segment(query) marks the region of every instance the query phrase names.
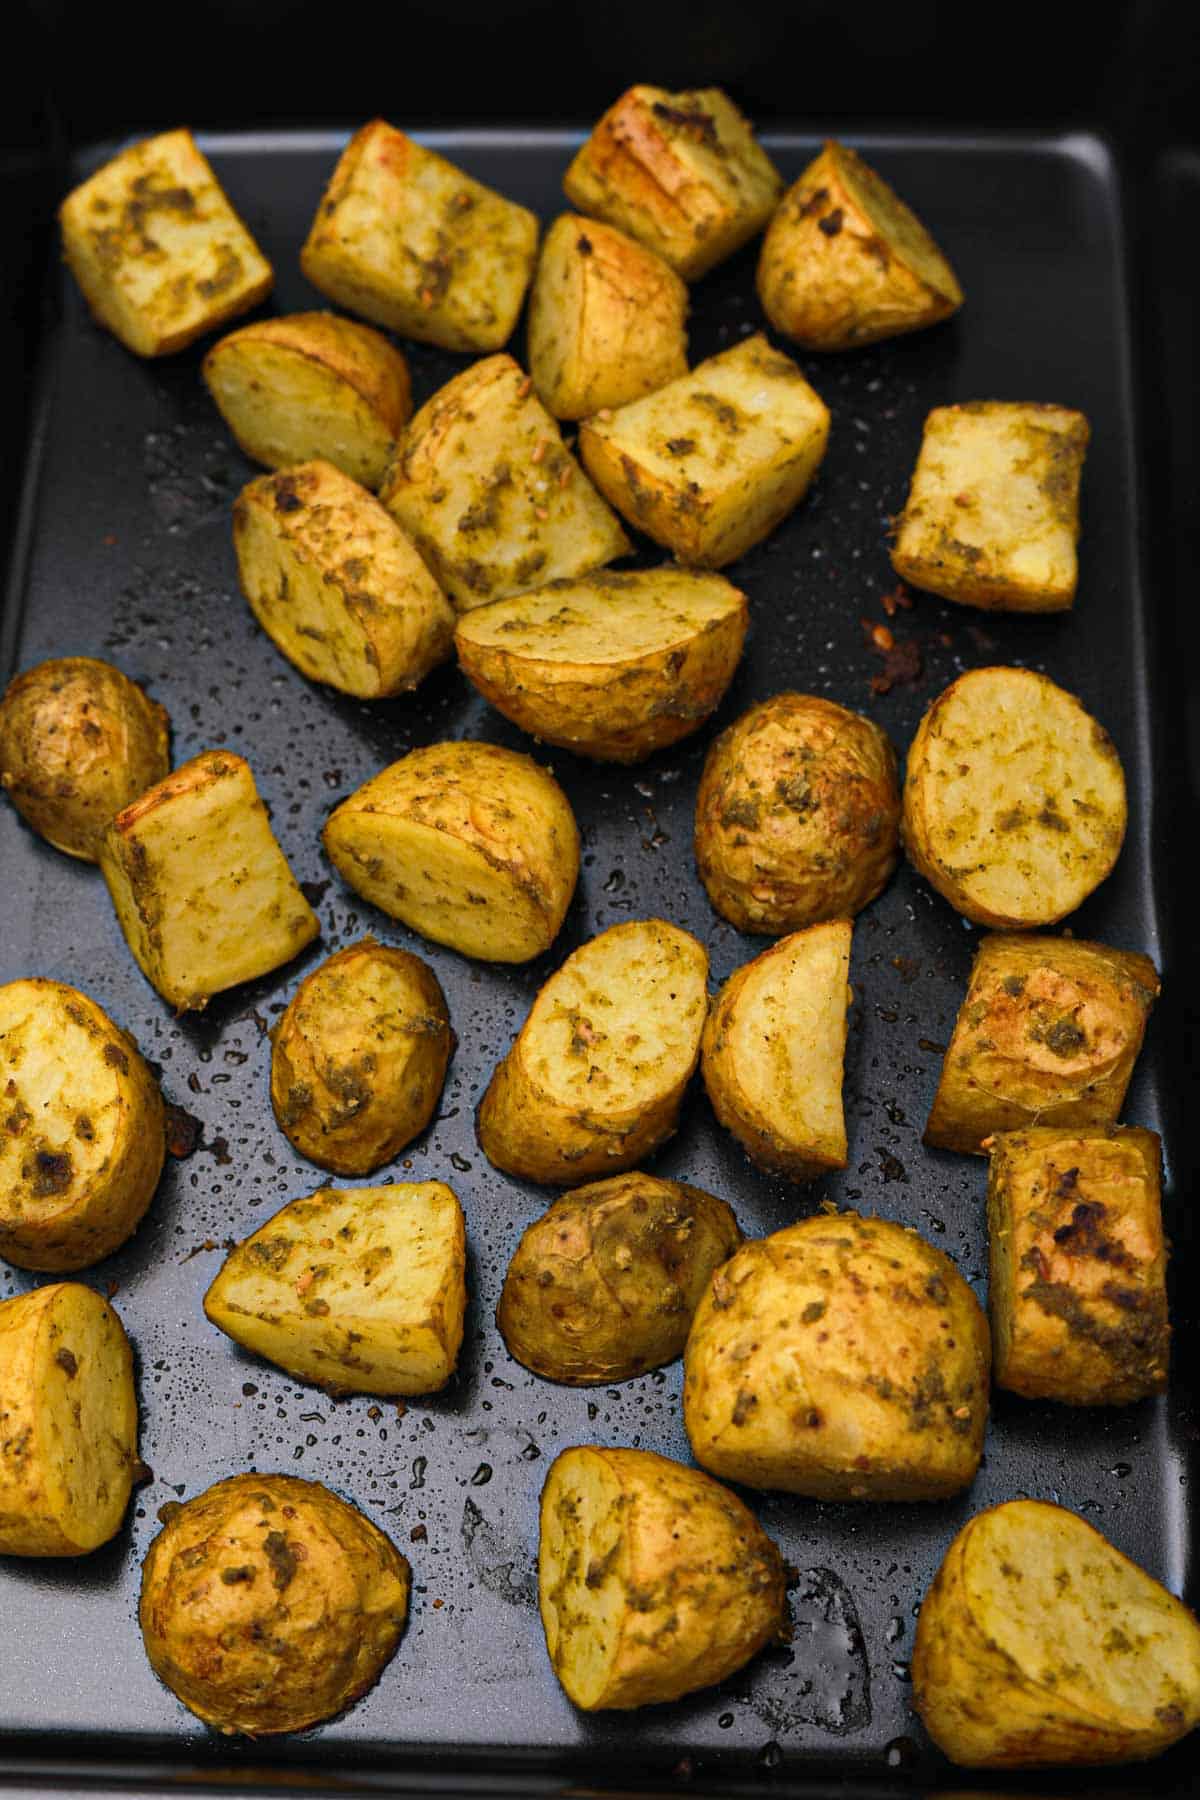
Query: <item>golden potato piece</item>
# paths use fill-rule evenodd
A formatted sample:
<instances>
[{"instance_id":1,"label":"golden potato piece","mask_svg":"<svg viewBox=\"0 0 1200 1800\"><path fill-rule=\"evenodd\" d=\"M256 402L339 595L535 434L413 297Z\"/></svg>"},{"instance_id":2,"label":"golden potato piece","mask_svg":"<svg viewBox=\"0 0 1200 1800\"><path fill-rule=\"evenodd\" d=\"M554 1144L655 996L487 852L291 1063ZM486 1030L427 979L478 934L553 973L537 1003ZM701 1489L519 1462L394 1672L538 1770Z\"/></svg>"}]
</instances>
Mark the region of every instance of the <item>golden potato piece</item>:
<instances>
[{"instance_id":1,"label":"golden potato piece","mask_svg":"<svg viewBox=\"0 0 1200 1800\"><path fill-rule=\"evenodd\" d=\"M804 496L825 454L830 412L794 364L757 333L702 363L690 373L605 418L593 417L581 427L579 446L584 465L600 490L632 524L689 564L718 568L736 559L770 533Z\"/></svg>"},{"instance_id":2,"label":"golden potato piece","mask_svg":"<svg viewBox=\"0 0 1200 1800\"><path fill-rule=\"evenodd\" d=\"M721 734L708 753L697 794L694 843L698 872L714 908L742 931L780 934L857 913L883 890L898 861L900 798L895 751L877 724L828 699L782 692L751 708Z\"/></svg>"},{"instance_id":3,"label":"golden potato piece","mask_svg":"<svg viewBox=\"0 0 1200 1800\"><path fill-rule=\"evenodd\" d=\"M211 396L245 455L273 470L322 457L366 488L377 489L411 412L411 385L406 359L380 333L361 323L324 312L308 312L254 322L222 338L205 356L202 371Z\"/></svg>"},{"instance_id":4,"label":"golden potato piece","mask_svg":"<svg viewBox=\"0 0 1200 1800\"><path fill-rule=\"evenodd\" d=\"M875 170L848 147L831 140L785 195L768 226L758 266L757 290L765 312L774 327L812 351L847 350L933 325L958 310L964 299L952 269L926 229Z\"/></svg>"},{"instance_id":5,"label":"golden potato piece","mask_svg":"<svg viewBox=\"0 0 1200 1800\"><path fill-rule=\"evenodd\" d=\"M950 685L927 709L909 751L903 798L903 841L912 866L959 911L975 923L1001 929L1024 929L1056 923L1076 909L1111 871L1122 847L1127 815L1124 772L1112 740L1075 697L1042 675L1024 668L995 667L970 670Z\"/></svg>"},{"instance_id":6,"label":"golden potato piece","mask_svg":"<svg viewBox=\"0 0 1200 1800\"><path fill-rule=\"evenodd\" d=\"M0 703L0 785L26 823L54 847L84 860L97 861L102 833L114 814L169 772L169 714L112 664L84 656L46 660L13 679Z\"/></svg>"},{"instance_id":7,"label":"golden potato piece","mask_svg":"<svg viewBox=\"0 0 1200 1800\"><path fill-rule=\"evenodd\" d=\"M929 415L906 506L897 521L891 561L898 575L915 586L963 604L1002 611L1051 612L1070 608L1076 596L1080 482L1090 429L1083 413L1048 404L977 402L935 409Z\"/></svg>"},{"instance_id":8,"label":"golden potato piece","mask_svg":"<svg viewBox=\"0 0 1200 1800\"><path fill-rule=\"evenodd\" d=\"M639 1163L676 1131L683 1095L697 1064L707 1005L708 956L695 937L667 922L651 919L613 926L576 949L541 989L515 1042L494 1072L478 1111L479 1145L495 1167L526 1179L567 1186L584 1177L617 1174Z\"/></svg>"},{"instance_id":9,"label":"golden potato piece","mask_svg":"<svg viewBox=\"0 0 1200 1800\"><path fill-rule=\"evenodd\" d=\"M29 1270L64 1272L87 1268L112 1252L136 1230L154 1195L166 1152L162 1093L134 1043L89 996L65 984L31 977L0 986L0 1257Z\"/></svg>"},{"instance_id":10,"label":"golden potato piece","mask_svg":"<svg viewBox=\"0 0 1200 1800\"><path fill-rule=\"evenodd\" d=\"M299 887L274 836L248 763L229 750L214 750L193 758L120 812L105 831L99 860L122 930L139 967L164 998L179 1010L202 1008L215 993L267 973L290 960L319 933L318 920Z\"/></svg>"},{"instance_id":11,"label":"golden potato piece","mask_svg":"<svg viewBox=\"0 0 1200 1800\"><path fill-rule=\"evenodd\" d=\"M988 1207L990 1258L989 1300L997 1384L1025 1396L1076 1405L1124 1405L1165 1389L1167 1381L1170 1333L1166 1288L1167 1253L1161 1214L1161 1145L1156 1133L1132 1127L1074 1131L1041 1127L999 1134L990 1140Z\"/></svg>"},{"instance_id":12,"label":"golden potato piece","mask_svg":"<svg viewBox=\"0 0 1200 1800\"><path fill-rule=\"evenodd\" d=\"M301 267L308 280L336 303L402 335L452 350L484 352L498 350L512 334L534 266L539 226L535 214L505 198L378 118L355 133L339 160L301 253Z\"/></svg>"},{"instance_id":13,"label":"golden potato piece","mask_svg":"<svg viewBox=\"0 0 1200 1800\"><path fill-rule=\"evenodd\" d=\"M137 1472L137 1415L132 1352L118 1316L94 1290L75 1282L44 1286L0 1303L0 1554L36 1557L74 1556L89 1553L113 1537L120 1528Z\"/></svg>"},{"instance_id":14,"label":"golden potato piece","mask_svg":"<svg viewBox=\"0 0 1200 1800\"><path fill-rule=\"evenodd\" d=\"M236 1342L300 1379L334 1392L393 1396L431 1393L445 1386L454 1371L464 1327L466 1243L462 1210L452 1190L438 1181L326 1190L288 1204L229 1255L204 1298L207 1318Z\"/></svg>"},{"instance_id":15,"label":"golden potato piece","mask_svg":"<svg viewBox=\"0 0 1200 1800\"><path fill-rule=\"evenodd\" d=\"M912 1662L915 1707L928 1733L951 1760L963 1766L1009 1768L1125 1762L1156 1756L1200 1723L1200 1628L1191 1612L1084 1520L1056 1505L1022 1498L992 1508L971 1519L956 1535L920 1610Z\"/></svg>"},{"instance_id":16,"label":"golden potato piece","mask_svg":"<svg viewBox=\"0 0 1200 1800\"><path fill-rule=\"evenodd\" d=\"M95 318L131 351L149 357L172 353L259 303L272 288L274 273L233 209L189 131L180 128L127 147L66 197L59 210L64 256Z\"/></svg>"},{"instance_id":17,"label":"golden potato piece","mask_svg":"<svg viewBox=\"0 0 1200 1800\"><path fill-rule=\"evenodd\" d=\"M760 230L769 219L783 189L783 180L754 136L751 125L719 88L673 93L641 83L631 88L605 113L571 164L563 183L568 200L582 212L610 222L653 250L685 279L693 280L730 256Z\"/></svg>"},{"instance_id":18,"label":"golden potato piece","mask_svg":"<svg viewBox=\"0 0 1200 1800\"><path fill-rule=\"evenodd\" d=\"M387 767L337 807L324 827L323 844L331 861L354 891L433 941L486 961L523 962L547 950L555 939L572 898L579 871L579 835L570 804L549 772L524 755L485 743L460 741L423 747Z\"/></svg>"},{"instance_id":19,"label":"golden potato piece","mask_svg":"<svg viewBox=\"0 0 1200 1800\"><path fill-rule=\"evenodd\" d=\"M563 1450L550 1469L540 1501L539 1602L550 1662L568 1698L581 1710L626 1709L668 1701L721 1681L786 1632L785 1569L778 1550L741 1500L705 1475L647 1450L580 1447Z\"/></svg>"},{"instance_id":20,"label":"golden potato piece","mask_svg":"<svg viewBox=\"0 0 1200 1800\"><path fill-rule=\"evenodd\" d=\"M227 1479L175 1508L152 1544L143 1565L139 1618L148 1660L157 1675L194 1714L222 1734L257 1736L303 1729L332 1717L371 1689L396 1649L408 1616L410 1566L388 1538L355 1508L319 1484L277 1474L244 1474Z\"/></svg>"},{"instance_id":21,"label":"golden potato piece","mask_svg":"<svg viewBox=\"0 0 1200 1800\"><path fill-rule=\"evenodd\" d=\"M720 703L740 660L749 618L745 596L723 578L666 567L651 571L599 572L575 581L563 581L471 611L459 620L455 642L462 670L491 704L530 734L580 755L606 761L633 763L696 732Z\"/></svg>"},{"instance_id":22,"label":"golden potato piece","mask_svg":"<svg viewBox=\"0 0 1200 1800\"><path fill-rule=\"evenodd\" d=\"M526 1230L509 1265L496 1320L511 1356L541 1377L573 1385L603 1384L628 1379L670 1362L682 1354L692 1315L713 1272L739 1245L743 1238L730 1206L700 1189L637 1172L585 1186L561 1197Z\"/></svg>"},{"instance_id":23,"label":"golden potato piece","mask_svg":"<svg viewBox=\"0 0 1200 1800\"><path fill-rule=\"evenodd\" d=\"M257 619L284 655L306 676L362 699L377 699L413 688L451 652L455 613L414 545L376 498L327 461L317 460L254 479L240 494L233 508L233 532L242 589Z\"/></svg>"},{"instance_id":24,"label":"golden potato piece","mask_svg":"<svg viewBox=\"0 0 1200 1800\"><path fill-rule=\"evenodd\" d=\"M951 1260L907 1227L845 1212L817 1215L743 1246L715 1275L695 1314L685 1353L684 1421L696 1461L720 1477L759 1487L836 1500L929 1500L945 1498L970 1484L980 1463L988 1408L989 1336L983 1310Z\"/></svg>"},{"instance_id":25,"label":"golden potato piece","mask_svg":"<svg viewBox=\"0 0 1200 1800\"><path fill-rule=\"evenodd\" d=\"M1160 984L1154 964L1145 955L1069 938L997 934L981 939L964 1002L959 1011L924 1134L926 1144L957 1151L981 1154L991 1133L1039 1125L1073 1128L1116 1124Z\"/></svg>"},{"instance_id":26,"label":"golden potato piece","mask_svg":"<svg viewBox=\"0 0 1200 1800\"><path fill-rule=\"evenodd\" d=\"M759 1166L799 1182L811 1180L828 1170L847 1166L847 1144L842 1095L843 1069L851 991L848 981L852 926L847 919L823 923L788 936L734 973L716 998L703 1033L702 1074L715 1113Z\"/></svg>"}]
</instances>

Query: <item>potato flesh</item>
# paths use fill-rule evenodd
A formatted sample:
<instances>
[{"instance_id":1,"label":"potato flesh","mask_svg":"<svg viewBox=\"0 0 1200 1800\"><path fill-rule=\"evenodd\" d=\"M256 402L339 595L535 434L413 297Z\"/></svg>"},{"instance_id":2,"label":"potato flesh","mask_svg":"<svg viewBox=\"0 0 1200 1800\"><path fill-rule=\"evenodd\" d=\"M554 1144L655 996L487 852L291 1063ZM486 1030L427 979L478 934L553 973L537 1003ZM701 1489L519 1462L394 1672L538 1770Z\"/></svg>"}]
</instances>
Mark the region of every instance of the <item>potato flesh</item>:
<instances>
[{"instance_id":1,"label":"potato flesh","mask_svg":"<svg viewBox=\"0 0 1200 1800\"><path fill-rule=\"evenodd\" d=\"M628 1554L620 1482L602 1455L579 1451L566 1472L555 1465L543 1497L539 1565L541 1611L551 1663L574 1703L590 1711L603 1701L619 1650L624 1611L622 1579L627 1573ZM607 1581L588 1580L589 1571L612 1572Z\"/></svg>"},{"instance_id":2,"label":"potato flesh","mask_svg":"<svg viewBox=\"0 0 1200 1800\"><path fill-rule=\"evenodd\" d=\"M901 257L928 286L957 304L962 301L962 294L952 270L929 233L910 209L868 163L851 150L839 145L834 147L837 170L848 191L888 247L898 251Z\"/></svg>"}]
</instances>

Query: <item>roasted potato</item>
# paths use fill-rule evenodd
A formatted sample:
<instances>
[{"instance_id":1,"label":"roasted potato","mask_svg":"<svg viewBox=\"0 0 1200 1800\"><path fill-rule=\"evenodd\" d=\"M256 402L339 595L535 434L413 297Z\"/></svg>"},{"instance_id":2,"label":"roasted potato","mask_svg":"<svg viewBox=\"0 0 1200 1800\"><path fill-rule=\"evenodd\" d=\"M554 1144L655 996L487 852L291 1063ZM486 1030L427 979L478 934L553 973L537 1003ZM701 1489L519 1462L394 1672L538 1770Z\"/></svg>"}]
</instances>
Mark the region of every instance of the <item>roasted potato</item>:
<instances>
[{"instance_id":1,"label":"roasted potato","mask_svg":"<svg viewBox=\"0 0 1200 1800\"><path fill-rule=\"evenodd\" d=\"M169 772L169 718L164 708L148 698L143 689L110 664L93 658L71 657L45 661L13 679L0 703L0 785L27 824L56 848L84 860L97 861L102 833L114 814Z\"/></svg>"},{"instance_id":2,"label":"roasted potato","mask_svg":"<svg viewBox=\"0 0 1200 1800\"><path fill-rule=\"evenodd\" d=\"M496 1167L525 1179L568 1186L582 1178L615 1174L634 1167L675 1132L685 1089L696 1067L707 1006L707 953L691 934L659 919L612 926L577 949L542 987L517 1038L493 1074L477 1115L480 1148Z\"/></svg>"},{"instance_id":3,"label":"roasted potato","mask_svg":"<svg viewBox=\"0 0 1200 1800\"><path fill-rule=\"evenodd\" d=\"M732 974L713 1004L703 1035L702 1070L707 1091L719 1121L732 1131L758 1166L801 1183L830 1170L847 1166L847 1144L842 1095L843 1068L851 990L848 981L852 926L848 920L825 922L789 936Z\"/></svg>"},{"instance_id":4,"label":"roasted potato","mask_svg":"<svg viewBox=\"0 0 1200 1800\"><path fill-rule=\"evenodd\" d=\"M582 1710L625 1709L668 1701L723 1680L787 1630L785 1569L778 1549L740 1499L700 1472L645 1450L580 1447L563 1450L550 1469L540 1501L539 1604L551 1665L569 1699Z\"/></svg>"},{"instance_id":5,"label":"roasted potato","mask_svg":"<svg viewBox=\"0 0 1200 1800\"><path fill-rule=\"evenodd\" d=\"M926 229L875 170L848 147L830 140L785 195L770 221L756 274L759 298L772 326L812 351L848 350L935 324L961 307L964 296L953 271Z\"/></svg>"},{"instance_id":6,"label":"roasted potato","mask_svg":"<svg viewBox=\"0 0 1200 1800\"><path fill-rule=\"evenodd\" d=\"M215 993L265 974L291 959L319 933L318 920L299 887L274 836L249 764L229 750L214 750L193 758L116 815L104 834L99 861L122 929L137 963L161 995L179 1010L203 1008Z\"/></svg>"},{"instance_id":7,"label":"roasted potato","mask_svg":"<svg viewBox=\"0 0 1200 1800\"><path fill-rule=\"evenodd\" d=\"M536 591L473 610L459 620L455 642L462 670L491 704L532 735L581 755L604 761L634 763L696 731L718 706L740 661L749 616L745 596L722 577L666 567L649 571L599 571L580 580L554 582Z\"/></svg>"},{"instance_id":8,"label":"roasted potato","mask_svg":"<svg viewBox=\"0 0 1200 1800\"><path fill-rule=\"evenodd\" d=\"M751 708L721 734L708 753L697 794L694 845L699 876L715 909L742 931L781 934L857 913L883 890L898 861L900 799L895 751L877 724L832 701L794 693L779 693Z\"/></svg>"},{"instance_id":9,"label":"roasted potato","mask_svg":"<svg viewBox=\"0 0 1200 1800\"><path fill-rule=\"evenodd\" d=\"M686 280L694 280L731 255L759 231L771 216L783 188L782 178L754 136L751 125L719 88L673 93L641 83L631 88L606 112L572 162L562 184L568 199L582 212L610 222L653 250Z\"/></svg>"},{"instance_id":10,"label":"roasted potato","mask_svg":"<svg viewBox=\"0 0 1200 1800\"><path fill-rule=\"evenodd\" d=\"M95 318L133 352L149 357L172 353L259 303L271 289L274 273L230 204L189 130L174 130L127 147L66 197L59 212L65 258Z\"/></svg>"},{"instance_id":11,"label":"roasted potato","mask_svg":"<svg viewBox=\"0 0 1200 1800\"><path fill-rule=\"evenodd\" d=\"M377 699L413 688L452 651L454 611L408 536L375 498L329 462L317 460L252 480L239 496L233 508L233 533L242 589L258 621L284 655L305 675L358 698Z\"/></svg>"},{"instance_id":12,"label":"roasted potato","mask_svg":"<svg viewBox=\"0 0 1200 1800\"><path fill-rule=\"evenodd\" d=\"M444 1387L452 1375L462 1340L466 1299L466 1239L461 1206L451 1189L438 1181L367 1188L327 1189L289 1203L230 1253L204 1298L207 1317L236 1342L296 1377L337 1393L364 1393L388 1396L426 1394Z\"/></svg>"},{"instance_id":13,"label":"roasted potato","mask_svg":"<svg viewBox=\"0 0 1200 1800\"><path fill-rule=\"evenodd\" d=\"M549 772L524 755L485 743L460 741L422 747L385 769L337 807L324 827L323 842L330 860L354 891L433 941L486 961L523 962L547 950L558 933L574 891L579 871L579 833L567 798Z\"/></svg>"},{"instance_id":14,"label":"roasted potato","mask_svg":"<svg viewBox=\"0 0 1200 1800\"><path fill-rule=\"evenodd\" d=\"M153 1198L165 1156L164 1108L160 1090L133 1040L89 997L71 986L33 977L0 986L0 1256L23 1268L64 1273L89 1267L111 1253L134 1232Z\"/></svg>"},{"instance_id":15,"label":"roasted potato","mask_svg":"<svg viewBox=\"0 0 1200 1800\"><path fill-rule=\"evenodd\" d=\"M1069 1128L1107 1126L1117 1122L1160 983L1153 963L1143 955L1064 937L994 934L981 939L964 1001L959 1011L924 1134L928 1145L969 1153L984 1153L985 1140L992 1134L1040 1124Z\"/></svg>"},{"instance_id":16,"label":"roasted potato","mask_svg":"<svg viewBox=\"0 0 1200 1800\"><path fill-rule=\"evenodd\" d=\"M441 388L415 415L381 491L381 499L416 544L459 612L560 579L582 575L627 553L630 546L620 523L583 474L562 441L558 426L531 390L531 381L510 356L498 355L473 364Z\"/></svg>"},{"instance_id":17,"label":"roasted potato","mask_svg":"<svg viewBox=\"0 0 1200 1800\"><path fill-rule=\"evenodd\" d=\"M578 444L584 465L600 490L632 524L689 564L718 568L736 559L773 530L804 496L825 453L830 413L795 365L757 334L701 363L689 374L605 417L597 416L583 423Z\"/></svg>"},{"instance_id":18,"label":"roasted potato","mask_svg":"<svg viewBox=\"0 0 1200 1800\"><path fill-rule=\"evenodd\" d=\"M137 1410L131 1349L118 1316L94 1290L77 1283L57 1283L0 1302L0 1554L39 1557L76 1556L95 1550L119 1531L137 1471Z\"/></svg>"},{"instance_id":19,"label":"roasted potato","mask_svg":"<svg viewBox=\"0 0 1200 1800\"><path fill-rule=\"evenodd\" d=\"M484 352L498 350L512 334L533 269L539 228L535 214L505 198L378 118L355 133L339 160L301 252L301 267L308 280L336 303L402 335L451 350Z\"/></svg>"},{"instance_id":20,"label":"roasted potato","mask_svg":"<svg viewBox=\"0 0 1200 1800\"><path fill-rule=\"evenodd\" d=\"M1080 483L1090 429L1083 413L1042 403L975 402L935 409L927 418L921 450L906 504L896 523L892 562L897 573L912 585L964 604L1001 611L1048 612L1070 609L1076 594Z\"/></svg>"},{"instance_id":21,"label":"roasted potato","mask_svg":"<svg viewBox=\"0 0 1200 1800\"><path fill-rule=\"evenodd\" d=\"M324 312L307 312L258 321L224 336L205 356L202 371L211 396L245 455L273 470L323 457L365 488L378 489L411 411L411 383L406 359L380 333L361 323Z\"/></svg>"},{"instance_id":22,"label":"roasted potato","mask_svg":"<svg viewBox=\"0 0 1200 1800\"><path fill-rule=\"evenodd\" d=\"M927 709L909 751L903 798L903 842L912 866L959 911L976 923L999 929L1023 929L1055 923L1074 911L1111 872L1121 848L1127 816L1124 772L1111 738L1075 697L1042 675L1025 668L993 667L972 669L957 679Z\"/></svg>"},{"instance_id":23,"label":"roasted potato","mask_svg":"<svg viewBox=\"0 0 1200 1800\"><path fill-rule=\"evenodd\" d=\"M300 1730L334 1716L373 1686L398 1645L408 1614L410 1566L388 1538L355 1508L317 1483L277 1474L242 1474L220 1482L172 1509L169 1518L151 1545L143 1566L139 1618L146 1652L154 1672L195 1715L223 1734L263 1735Z\"/></svg>"},{"instance_id":24,"label":"roasted potato","mask_svg":"<svg viewBox=\"0 0 1200 1800\"><path fill-rule=\"evenodd\" d=\"M982 1453L988 1405L989 1342L987 1321L974 1295L950 1259L907 1227L847 1212L817 1215L745 1245L715 1273L695 1313L685 1353L684 1421L695 1459L716 1475L753 1486L836 1500L933 1500L952 1495L972 1482Z\"/></svg>"},{"instance_id":25,"label":"roasted potato","mask_svg":"<svg viewBox=\"0 0 1200 1800\"><path fill-rule=\"evenodd\" d=\"M561 1197L526 1230L509 1265L496 1320L511 1356L541 1377L572 1385L604 1384L627 1379L670 1362L682 1354L691 1317L713 1271L737 1249L743 1238L730 1206L700 1189L632 1172L586 1186Z\"/></svg>"},{"instance_id":26,"label":"roasted potato","mask_svg":"<svg viewBox=\"0 0 1200 1800\"><path fill-rule=\"evenodd\" d=\"M1189 1609L1112 1546L1095 1528L1063 1507L1021 1498L992 1508L971 1519L954 1538L920 1609L912 1662L915 1707L928 1733L951 1760L967 1767L1015 1768L1134 1761L1156 1756L1200 1723L1200 1627Z\"/></svg>"},{"instance_id":27,"label":"roasted potato","mask_svg":"<svg viewBox=\"0 0 1200 1800\"><path fill-rule=\"evenodd\" d=\"M1167 1381L1170 1333L1166 1288L1167 1251L1161 1213L1161 1145L1156 1133L1132 1127L1099 1130L1041 1127L995 1135L991 1140L988 1200L990 1265L989 1302L997 1384L1025 1396L1076 1405L1124 1405L1165 1389Z\"/></svg>"}]
</instances>

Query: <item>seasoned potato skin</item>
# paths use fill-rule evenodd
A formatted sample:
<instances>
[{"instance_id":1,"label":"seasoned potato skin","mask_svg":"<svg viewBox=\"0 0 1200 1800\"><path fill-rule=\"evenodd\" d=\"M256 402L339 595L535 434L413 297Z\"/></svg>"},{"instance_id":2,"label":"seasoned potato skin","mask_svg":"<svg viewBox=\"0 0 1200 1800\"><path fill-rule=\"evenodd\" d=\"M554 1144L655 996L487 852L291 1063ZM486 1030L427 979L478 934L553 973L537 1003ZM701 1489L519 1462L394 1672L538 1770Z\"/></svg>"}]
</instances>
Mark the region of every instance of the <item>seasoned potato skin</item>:
<instances>
[{"instance_id":1,"label":"seasoned potato skin","mask_svg":"<svg viewBox=\"0 0 1200 1800\"><path fill-rule=\"evenodd\" d=\"M691 1317L713 1271L741 1244L742 1235L729 1205L698 1188L634 1172L586 1186L561 1197L525 1231L508 1268L496 1319L511 1356L546 1379L571 1385L589 1385L624 1380L670 1362L682 1353Z\"/></svg>"},{"instance_id":2,"label":"seasoned potato skin","mask_svg":"<svg viewBox=\"0 0 1200 1800\"><path fill-rule=\"evenodd\" d=\"M83 860L97 862L102 832L116 813L168 773L170 726L167 711L113 665L90 657L50 659L14 678L0 703L0 785L27 824L56 848Z\"/></svg>"},{"instance_id":3,"label":"seasoned potato skin","mask_svg":"<svg viewBox=\"0 0 1200 1800\"><path fill-rule=\"evenodd\" d=\"M177 1507L151 1545L143 1567L139 1616L146 1652L155 1673L193 1713L222 1734L257 1736L305 1729L340 1712L372 1687L397 1647L408 1615L410 1567L388 1538L353 1507L317 1483L275 1474L246 1474L230 1477Z\"/></svg>"}]
</instances>

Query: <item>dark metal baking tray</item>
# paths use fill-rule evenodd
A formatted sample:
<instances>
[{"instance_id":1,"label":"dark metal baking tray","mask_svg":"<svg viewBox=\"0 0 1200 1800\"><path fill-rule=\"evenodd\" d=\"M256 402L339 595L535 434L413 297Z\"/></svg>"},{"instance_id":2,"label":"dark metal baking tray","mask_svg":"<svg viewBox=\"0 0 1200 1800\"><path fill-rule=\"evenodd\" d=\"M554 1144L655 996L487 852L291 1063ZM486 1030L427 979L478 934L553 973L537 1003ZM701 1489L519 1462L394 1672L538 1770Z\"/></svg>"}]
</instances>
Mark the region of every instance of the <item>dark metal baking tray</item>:
<instances>
[{"instance_id":1,"label":"dark metal baking tray","mask_svg":"<svg viewBox=\"0 0 1200 1800\"><path fill-rule=\"evenodd\" d=\"M732 572L752 603L748 653L717 719L691 741L629 771L545 753L575 805L585 846L580 890L552 953L522 970L473 964L420 941L345 890L321 856L318 831L329 809L368 775L415 745L457 735L523 744L450 667L408 698L367 706L307 684L259 631L238 592L229 506L251 470L230 442L199 381L200 348L163 363L141 363L91 324L69 280L52 276L0 659L0 674L64 652L113 659L171 709L176 760L225 744L248 755L294 869L313 889L324 935L301 961L176 1020L132 964L97 871L57 854L0 811L0 980L35 972L80 984L138 1037L172 1099L202 1121L202 1147L169 1165L151 1213L131 1244L83 1278L113 1295L137 1349L144 1457L154 1472L117 1540L85 1561L0 1563L0 1768L10 1778L85 1770L147 1782L288 1779L388 1786L478 1780L544 1787L653 1783L973 1789L927 1745L912 1713L908 1665L917 1606L954 1531L981 1507L1022 1493L1063 1501L1176 1590L1187 1588L1196 1431L1184 1390L1124 1411L1069 1412L996 1395L984 1466L970 1492L948 1505L855 1507L748 1496L801 1578L792 1595L795 1641L716 1690L633 1716L576 1715L550 1676L534 1604L537 1496L550 1457L571 1442L634 1443L686 1458L677 1366L611 1390L569 1391L540 1382L509 1360L492 1317L508 1254L550 1196L492 1171L474 1143L475 1102L542 979L584 937L626 918L660 914L692 928L710 948L715 984L762 946L716 919L694 877L690 839L695 782L713 733L753 701L787 686L829 695L872 714L904 748L928 699L965 667L1001 661L1038 667L1077 692L1113 733L1129 775L1132 823L1116 873L1069 923L1074 932L1151 953L1171 982L1181 907L1159 805L1169 721L1154 712L1164 661L1144 562L1139 418L1117 168L1097 137L859 136L857 140L949 249L970 299L960 318L930 332L843 357L800 359L835 415L830 451L810 499ZM368 929L426 955L445 987L460 1041L437 1121L387 1175L450 1180L469 1219L472 1301L460 1370L447 1392L408 1407L325 1396L240 1353L205 1322L199 1302L226 1245L320 1181L275 1128L267 1099L268 1029L307 967ZM415 1594L407 1637L376 1689L344 1716L311 1734L251 1745L209 1735L151 1675L135 1625L139 1569L161 1506L249 1467L319 1478L364 1508L412 1558ZM978 935L904 867L856 926L846 1095L851 1152L846 1172L802 1190L754 1171L693 1091L679 1133L653 1165L729 1197L751 1235L779 1228L827 1198L912 1224L949 1252L981 1294L985 1267L983 1163L921 1149L920 1133ZM1080 598L1073 614L1039 619L983 615L923 597L889 620L886 526L902 501L929 407L981 397L1050 399L1085 409L1094 430L1084 481ZM235 203L277 267L279 311L321 304L298 273L297 253L342 135L236 134L202 140ZM1167 1007L1152 1026L1125 1117L1165 1132L1179 1344L1191 1342L1198 1266L1174 1158L1181 1136L1166 1071L1177 1048ZM456 130L427 140L549 220L576 134ZM697 360L761 325L749 250L695 288L691 352ZM919 643L922 679L875 693L883 665L862 620ZM1089 1780L1104 1791L1157 1792L1200 1771L1187 1745L1151 1770ZM410 354L418 402L466 360L416 346ZM813 153L815 136L767 139L789 180ZM67 173L74 182L113 150L82 154ZM34 1280L4 1268L0 1296Z\"/></svg>"}]
</instances>

